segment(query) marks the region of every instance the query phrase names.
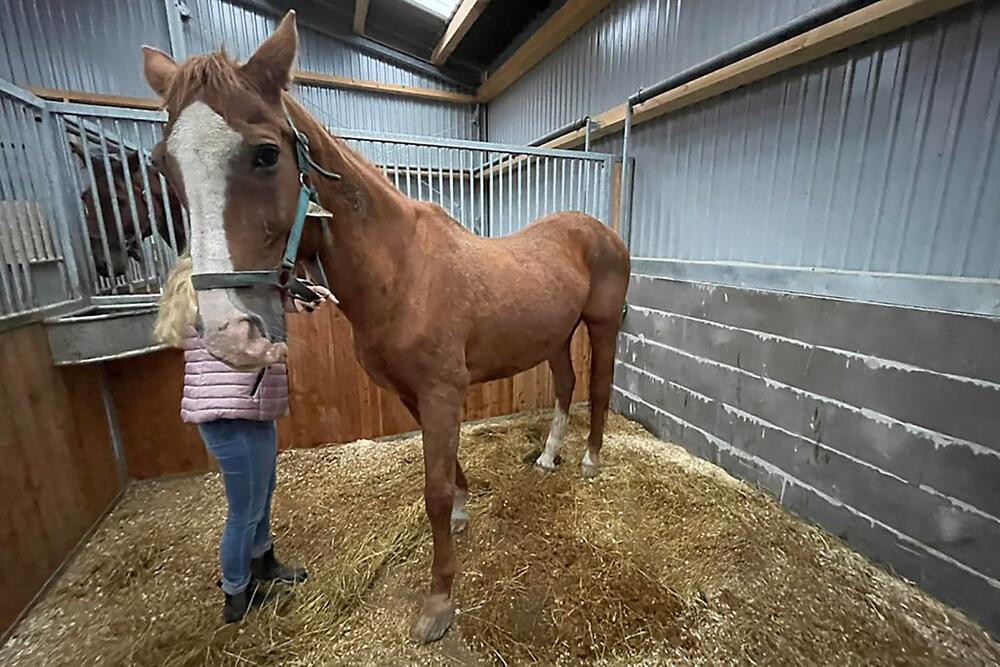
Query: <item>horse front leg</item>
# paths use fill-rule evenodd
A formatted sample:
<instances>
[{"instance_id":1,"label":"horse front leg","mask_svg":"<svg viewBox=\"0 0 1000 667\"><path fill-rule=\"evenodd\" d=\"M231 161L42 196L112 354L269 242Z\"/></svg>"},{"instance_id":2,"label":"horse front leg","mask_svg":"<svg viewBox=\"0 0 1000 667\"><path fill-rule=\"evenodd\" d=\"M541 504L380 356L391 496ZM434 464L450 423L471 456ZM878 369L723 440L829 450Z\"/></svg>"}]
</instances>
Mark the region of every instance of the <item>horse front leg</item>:
<instances>
[{"instance_id":1,"label":"horse front leg","mask_svg":"<svg viewBox=\"0 0 1000 667\"><path fill-rule=\"evenodd\" d=\"M451 596L452 585L457 569L457 564L452 536L452 515L456 491L457 454L464 396L464 387L447 387L428 392L419 398L418 406L422 431L425 474L425 506L433 534L433 554L430 591L425 600L419 616L411 629L411 639L423 644L438 640L446 632L455 615L455 606Z\"/></svg>"}]
</instances>

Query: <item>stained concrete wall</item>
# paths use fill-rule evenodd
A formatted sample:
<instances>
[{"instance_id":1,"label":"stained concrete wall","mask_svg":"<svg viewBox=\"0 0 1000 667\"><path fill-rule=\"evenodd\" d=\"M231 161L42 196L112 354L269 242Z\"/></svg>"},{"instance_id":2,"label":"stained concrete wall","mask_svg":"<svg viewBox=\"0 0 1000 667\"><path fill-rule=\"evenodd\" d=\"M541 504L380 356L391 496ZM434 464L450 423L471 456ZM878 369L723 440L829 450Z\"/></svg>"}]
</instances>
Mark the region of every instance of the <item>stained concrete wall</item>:
<instances>
[{"instance_id":1,"label":"stained concrete wall","mask_svg":"<svg viewBox=\"0 0 1000 667\"><path fill-rule=\"evenodd\" d=\"M617 409L667 439L774 494L786 508L823 526L866 555L910 579L935 596L966 611L1000 637L1000 354L1000 319L826 298L719 286L634 274L616 365L614 398Z\"/></svg>"}]
</instances>

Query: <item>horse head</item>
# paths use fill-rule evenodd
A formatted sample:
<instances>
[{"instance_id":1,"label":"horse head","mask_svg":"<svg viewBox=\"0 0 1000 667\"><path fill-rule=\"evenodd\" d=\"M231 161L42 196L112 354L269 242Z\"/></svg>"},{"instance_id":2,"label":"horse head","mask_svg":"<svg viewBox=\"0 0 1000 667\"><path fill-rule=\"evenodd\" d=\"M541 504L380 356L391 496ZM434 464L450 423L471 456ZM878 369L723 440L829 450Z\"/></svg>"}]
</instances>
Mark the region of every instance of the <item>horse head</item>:
<instances>
[{"instance_id":1,"label":"horse head","mask_svg":"<svg viewBox=\"0 0 1000 667\"><path fill-rule=\"evenodd\" d=\"M296 142L283 101L297 51L297 35L294 12L290 11L274 32L244 65L237 63L221 52L192 58L180 65L159 50L143 46L145 75L152 89L164 99L168 117L161 143L153 151L154 165L164 174L190 215L190 250L195 278L278 268L299 203L300 181ZM199 287L198 294L199 326L208 351L234 368L257 368L285 358L283 307L278 290L271 285L254 287L221 285Z\"/></svg>"}]
</instances>

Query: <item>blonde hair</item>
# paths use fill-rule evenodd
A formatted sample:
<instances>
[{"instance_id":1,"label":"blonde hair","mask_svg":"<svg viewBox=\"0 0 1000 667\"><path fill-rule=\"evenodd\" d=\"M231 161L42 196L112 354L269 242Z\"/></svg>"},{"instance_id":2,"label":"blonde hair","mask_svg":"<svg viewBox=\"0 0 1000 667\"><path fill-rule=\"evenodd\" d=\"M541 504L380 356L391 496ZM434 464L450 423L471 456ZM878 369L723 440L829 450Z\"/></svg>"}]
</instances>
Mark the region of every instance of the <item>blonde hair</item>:
<instances>
[{"instance_id":1,"label":"blonde hair","mask_svg":"<svg viewBox=\"0 0 1000 667\"><path fill-rule=\"evenodd\" d=\"M188 330L194 323L197 313L197 304L195 291L191 283L192 260L189 254L183 254L178 260L174 268L168 276L159 301L159 309L154 328L154 336L160 343L179 348Z\"/></svg>"}]
</instances>

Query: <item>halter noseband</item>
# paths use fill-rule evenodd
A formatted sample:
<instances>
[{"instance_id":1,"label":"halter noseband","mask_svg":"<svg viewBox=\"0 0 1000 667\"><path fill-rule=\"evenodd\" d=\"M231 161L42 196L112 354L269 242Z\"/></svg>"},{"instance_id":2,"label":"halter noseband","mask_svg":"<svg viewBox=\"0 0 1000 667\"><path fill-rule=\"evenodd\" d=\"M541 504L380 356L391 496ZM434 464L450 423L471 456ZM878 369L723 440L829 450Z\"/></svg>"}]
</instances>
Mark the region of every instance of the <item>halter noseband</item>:
<instances>
[{"instance_id":1,"label":"halter noseband","mask_svg":"<svg viewBox=\"0 0 1000 667\"><path fill-rule=\"evenodd\" d=\"M201 273L192 275L191 282L195 290L205 290L270 286L289 293L302 301L315 302L321 299L306 284L294 275L294 269L309 207L310 201L316 201L316 192L309 180L310 171L314 171L331 180L339 180L342 175L325 169L316 163L311 154L308 137L298 130L286 109L286 121L294 134L300 186L295 218L287 240L281 263L277 268L270 270L235 271L222 273ZM318 259L310 262L317 283L326 284ZM323 219L324 231L327 223Z\"/></svg>"}]
</instances>

